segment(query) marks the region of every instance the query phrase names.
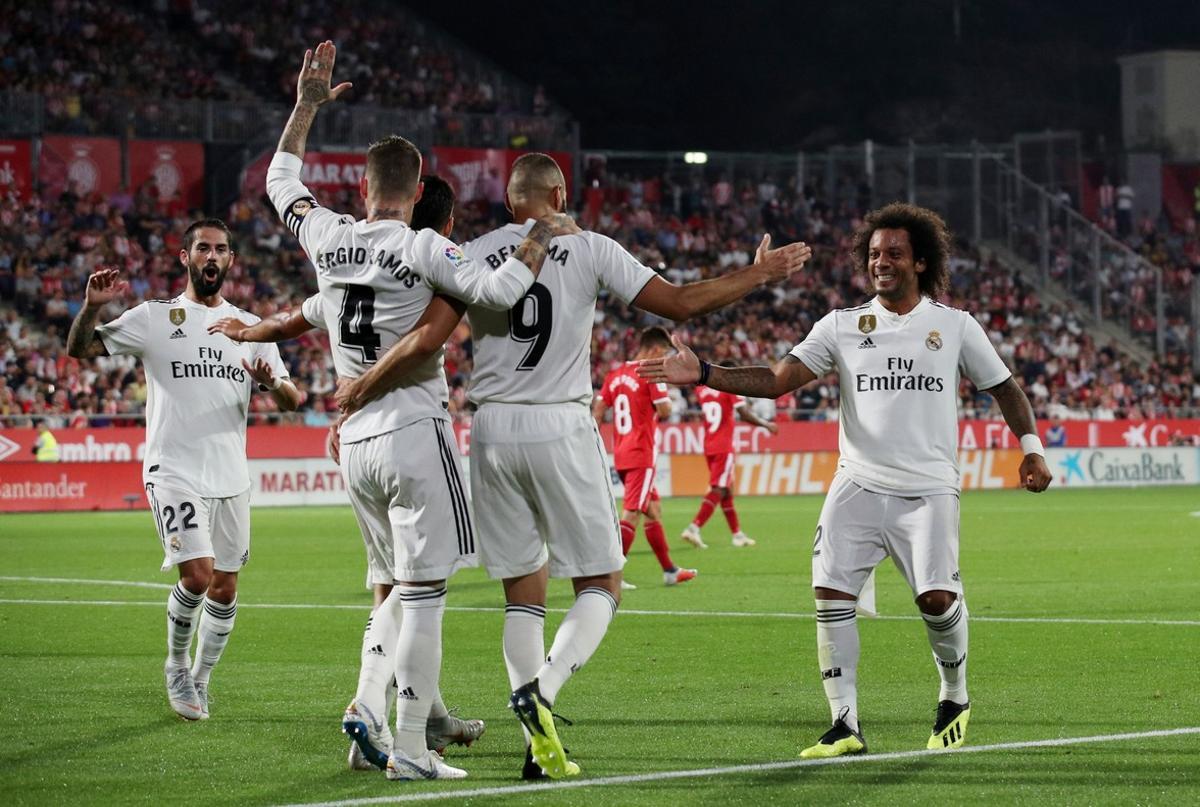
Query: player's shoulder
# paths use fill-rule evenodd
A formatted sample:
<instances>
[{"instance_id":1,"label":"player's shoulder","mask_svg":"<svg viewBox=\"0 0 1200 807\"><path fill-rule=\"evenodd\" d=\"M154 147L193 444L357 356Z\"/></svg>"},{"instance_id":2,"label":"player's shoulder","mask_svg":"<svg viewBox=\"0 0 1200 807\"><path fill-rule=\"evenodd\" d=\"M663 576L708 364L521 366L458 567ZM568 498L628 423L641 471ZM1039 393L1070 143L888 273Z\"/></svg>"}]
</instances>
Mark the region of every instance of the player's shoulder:
<instances>
[{"instance_id":1,"label":"player's shoulder","mask_svg":"<svg viewBox=\"0 0 1200 807\"><path fill-rule=\"evenodd\" d=\"M944 304L933 299L929 299L929 304L928 313L931 318L951 322L955 322L965 326L968 320L974 320L974 316L971 312Z\"/></svg>"},{"instance_id":2,"label":"player's shoulder","mask_svg":"<svg viewBox=\"0 0 1200 807\"><path fill-rule=\"evenodd\" d=\"M261 317L230 302L226 299L220 308L219 312L222 317L231 317L251 325L255 324L261 321Z\"/></svg>"}]
</instances>

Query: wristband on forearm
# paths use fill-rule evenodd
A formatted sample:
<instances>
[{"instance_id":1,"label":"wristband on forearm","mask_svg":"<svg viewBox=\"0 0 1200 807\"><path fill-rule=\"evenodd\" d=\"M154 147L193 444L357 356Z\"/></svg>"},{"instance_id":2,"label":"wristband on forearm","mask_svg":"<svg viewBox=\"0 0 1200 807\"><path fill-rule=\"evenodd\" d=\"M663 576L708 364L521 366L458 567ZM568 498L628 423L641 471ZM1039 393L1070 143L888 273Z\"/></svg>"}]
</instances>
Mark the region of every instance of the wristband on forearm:
<instances>
[{"instance_id":1,"label":"wristband on forearm","mask_svg":"<svg viewBox=\"0 0 1200 807\"><path fill-rule=\"evenodd\" d=\"M712 367L711 363L704 360L700 360L700 375L697 384L702 385L707 385Z\"/></svg>"},{"instance_id":2,"label":"wristband on forearm","mask_svg":"<svg viewBox=\"0 0 1200 807\"><path fill-rule=\"evenodd\" d=\"M1025 455L1035 454L1045 457L1045 452L1042 442L1037 434L1030 433L1020 436L1020 442L1022 450Z\"/></svg>"}]
</instances>

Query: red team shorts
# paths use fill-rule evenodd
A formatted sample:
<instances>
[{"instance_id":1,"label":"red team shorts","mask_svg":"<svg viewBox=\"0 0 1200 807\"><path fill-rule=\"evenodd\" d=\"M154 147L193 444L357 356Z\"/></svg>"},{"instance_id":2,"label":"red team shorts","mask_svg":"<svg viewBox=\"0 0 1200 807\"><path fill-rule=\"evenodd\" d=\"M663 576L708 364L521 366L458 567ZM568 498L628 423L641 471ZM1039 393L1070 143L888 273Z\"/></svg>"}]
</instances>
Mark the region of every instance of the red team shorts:
<instances>
[{"instance_id":1,"label":"red team shorts","mask_svg":"<svg viewBox=\"0 0 1200 807\"><path fill-rule=\"evenodd\" d=\"M735 463L735 455L731 452L721 454L706 454L705 456L710 472L710 487L731 488Z\"/></svg>"},{"instance_id":2,"label":"red team shorts","mask_svg":"<svg viewBox=\"0 0 1200 807\"><path fill-rule=\"evenodd\" d=\"M624 495L623 506L626 511L635 512L645 512L653 501L658 501L660 497L654 484L655 468L638 468L617 471L624 486Z\"/></svg>"}]
</instances>

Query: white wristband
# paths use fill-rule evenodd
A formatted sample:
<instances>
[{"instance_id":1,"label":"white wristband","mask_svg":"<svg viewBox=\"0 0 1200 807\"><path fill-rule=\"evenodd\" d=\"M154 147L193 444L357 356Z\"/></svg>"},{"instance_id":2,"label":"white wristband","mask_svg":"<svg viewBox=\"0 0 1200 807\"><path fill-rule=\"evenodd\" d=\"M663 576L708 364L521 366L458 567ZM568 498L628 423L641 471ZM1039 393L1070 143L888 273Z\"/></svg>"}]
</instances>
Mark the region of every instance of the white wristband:
<instances>
[{"instance_id":1,"label":"white wristband","mask_svg":"<svg viewBox=\"0 0 1200 807\"><path fill-rule=\"evenodd\" d=\"M278 376L273 379L272 385L271 383L270 388L273 391L278 390L282 386L283 382L283 377Z\"/></svg>"},{"instance_id":2,"label":"white wristband","mask_svg":"<svg viewBox=\"0 0 1200 807\"><path fill-rule=\"evenodd\" d=\"M1020 442L1023 453L1027 455L1034 454L1045 456L1044 448L1041 439L1035 434L1031 433L1020 436Z\"/></svg>"}]
</instances>

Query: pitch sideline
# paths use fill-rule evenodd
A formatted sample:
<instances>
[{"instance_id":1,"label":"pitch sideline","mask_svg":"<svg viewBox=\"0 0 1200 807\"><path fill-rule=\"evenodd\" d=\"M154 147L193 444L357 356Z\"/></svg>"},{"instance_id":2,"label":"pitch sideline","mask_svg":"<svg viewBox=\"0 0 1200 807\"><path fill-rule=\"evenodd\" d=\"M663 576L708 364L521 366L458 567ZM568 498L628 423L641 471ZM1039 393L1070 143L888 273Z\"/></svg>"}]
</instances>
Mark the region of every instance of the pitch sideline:
<instances>
[{"instance_id":1,"label":"pitch sideline","mask_svg":"<svg viewBox=\"0 0 1200 807\"><path fill-rule=\"evenodd\" d=\"M1200 734L1200 727L1182 727L1174 729L1004 743L978 746L968 746L953 750L919 750L837 757L828 759L793 760L722 767L658 772L643 774L557 781L535 784L461 789L331 801L289 804L281 807L349 807L496 796L642 783L711 776L721 776L848 764L861 764L926 757L1046 748Z\"/></svg>"}]
</instances>

